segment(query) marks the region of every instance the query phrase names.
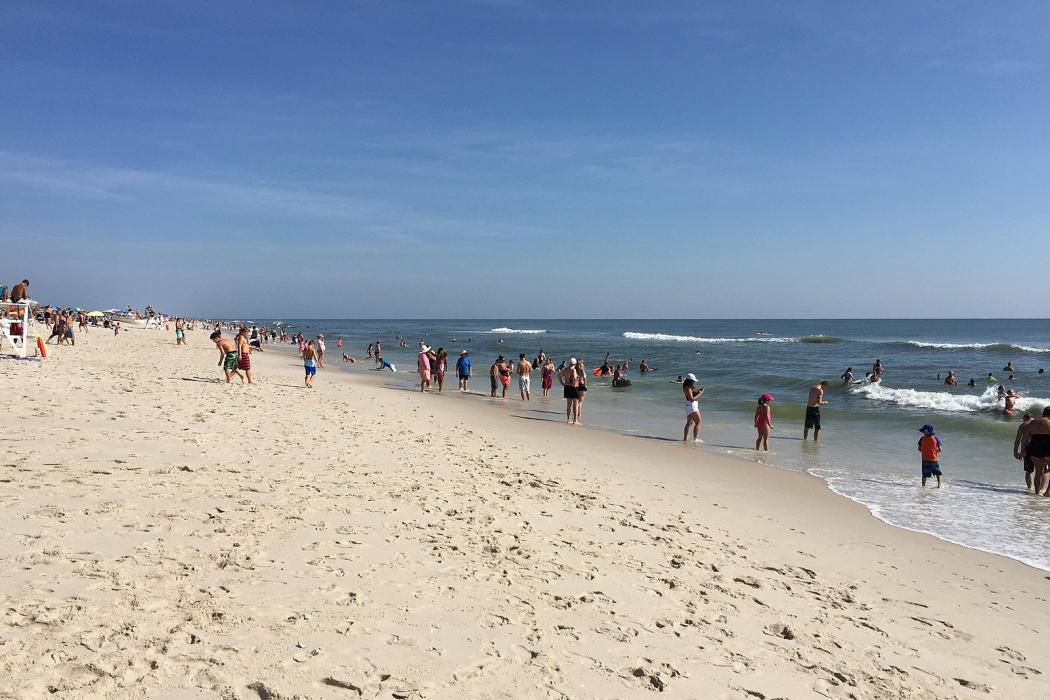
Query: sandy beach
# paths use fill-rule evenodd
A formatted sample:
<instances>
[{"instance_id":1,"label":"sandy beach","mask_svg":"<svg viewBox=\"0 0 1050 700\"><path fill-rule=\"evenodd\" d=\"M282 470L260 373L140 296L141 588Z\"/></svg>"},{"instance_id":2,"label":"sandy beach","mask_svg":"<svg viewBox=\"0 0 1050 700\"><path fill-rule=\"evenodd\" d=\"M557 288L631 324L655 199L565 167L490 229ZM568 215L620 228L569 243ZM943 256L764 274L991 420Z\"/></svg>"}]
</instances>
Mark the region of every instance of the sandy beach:
<instances>
[{"instance_id":1,"label":"sandy beach","mask_svg":"<svg viewBox=\"0 0 1050 700\"><path fill-rule=\"evenodd\" d=\"M672 440L642 439L565 426L561 400L496 411L486 397L425 395L389 387L372 371L321 370L314 391L302 388L302 367L294 353L273 350L252 355L257 386L224 385L207 332L198 327L179 348L172 333L130 330L117 337L101 329L78 335L76 348L56 347L42 364L0 361L0 387L7 400L2 466L2 609L0 697L296 698L645 697L658 692L685 698L1037 698L1050 696L1050 682L1038 668L1048 623L1046 573L1010 560L886 525L810 476L719 456Z\"/></svg>"}]
</instances>

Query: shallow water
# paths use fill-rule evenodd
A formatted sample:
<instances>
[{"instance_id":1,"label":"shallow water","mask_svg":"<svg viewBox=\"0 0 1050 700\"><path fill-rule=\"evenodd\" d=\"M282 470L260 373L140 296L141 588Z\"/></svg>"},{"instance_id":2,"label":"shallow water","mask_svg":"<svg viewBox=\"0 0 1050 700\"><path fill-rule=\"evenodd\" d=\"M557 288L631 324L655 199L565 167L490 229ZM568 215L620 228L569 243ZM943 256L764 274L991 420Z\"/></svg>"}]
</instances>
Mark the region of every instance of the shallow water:
<instances>
[{"instance_id":1,"label":"shallow water","mask_svg":"<svg viewBox=\"0 0 1050 700\"><path fill-rule=\"evenodd\" d=\"M986 375L990 372L1008 388L1024 393L1018 409L1037 412L1050 403L1050 375L1036 372L1050 365L1050 326L1044 320L709 320L517 321L283 320L307 333L325 332L331 354L338 334L360 360L368 343L381 337L385 356L399 366L398 382L410 383L418 339L449 349L451 365L462 348L474 356L474 390L487 391L487 369L497 355L533 357L541 348L559 361L575 355L594 369L610 351L612 362L631 360L633 387L612 390L607 380L593 380L584 411L586 423L630 434L662 439L680 439L684 419L681 388L672 381L679 375L694 372L707 390L702 402L705 448L755 459L752 417L758 394L774 393L774 431L768 462L783 468L806 471L825 479L833 490L867 505L877 517L895 525L929 533L964 545L1003 554L1050 571L1050 501L1024 493L1023 470L1010 452L1019 417L1005 418ZM941 460L947 488L922 490L919 485L918 427L932 422L946 447ZM801 441L806 389L821 379L831 380L820 445ZM838 378L849 365L860 379L878 357L887 368L880 385L843 386ZM939 379L953 369L964 386L947 387ZM636 369L643 358L658 371L639 377ZM396 349L395 335L409 339L408 349ZM1002 369L1010 360L1016 369L1014 381ZM553 397L549 408L560 413L564 402ZM964 385L972 376L978 383L974 389Z\"/></svg>"}]
</instances>

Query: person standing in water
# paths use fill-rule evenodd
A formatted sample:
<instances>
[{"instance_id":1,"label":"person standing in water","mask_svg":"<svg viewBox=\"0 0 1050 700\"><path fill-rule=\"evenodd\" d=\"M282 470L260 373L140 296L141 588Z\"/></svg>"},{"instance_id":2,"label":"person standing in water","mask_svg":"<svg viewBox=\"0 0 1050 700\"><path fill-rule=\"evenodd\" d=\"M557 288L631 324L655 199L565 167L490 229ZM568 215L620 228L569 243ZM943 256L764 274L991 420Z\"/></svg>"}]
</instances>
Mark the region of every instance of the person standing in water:
<instances>
[{"instance_id":1,"label":"person standing in water","mask_svg":"<svg viewBox=\"0 0 1050 700\"><path fill-rule=\"evenodd\" d=\"M852 367L848 367L844 373L840 377L843 381L844 385L852 384L855 379L853 372Z\"/></svg>"},{"instance_id":2,"label":"person standing in water","mask_svg":"<svg viewBox=\"0 0 1050 700\"><path fill-rule=\"evenodd\" d=\"M553 378L555 371L555 366L551 358L547 356L541 370L541 377L542 393L543 397L548 397L553 383Z\"/></svg>"},{"instance_id":3,"label":"person standing in water","mask_svg":"<svg viewBox=\"0 0 1050 700\"><path fill-rule=\"evenodd\" d=\"M525 353L520 353L516 369L516 372L518 376L519 392L523 401L531 401L531 374L533 367L526 358Z\"/></svg>"},{"instance_id":4,"label":"person standing in water","mask_svg":"<svg viewBox=\"0 0 1050 700\"><path fill-rule=\"evenodd\" d=\"M576 411L576 424L580 424L582 417L582 410L588 388L588 376L585 365L582 359L577 362L576 367L577 380L576 387L577 394Z\"/></svg>"},{"instance_id":5,"label":"person standing in water","mask_svg":"<svg viewBox=\"0 0 1050 700\"><path fill-rule=\"evenodd\" d=\"M690 429L692 425L693 441L697 443L703 442L699 435L702 421L699 405L699 401L704 393L704 387L697 387L697 380L694 374L690 373L686 377L682 385L683 392L685 399L686 421L683 432L683 441L687 441Z\"/></svg>"},{"instance_id":6,"label":"person standing in water","mask_svg":"<svg viewBox=\"0 0 1050 700\"><path fill-rule=\"evenodd\" d=\"M821 407L829 403L823 399L824 392L829 384L828 380L824 380L809 389L804 426L804 440L808 439L809 432L812 428L814 432L814 442L819 441L819 436L821 428Z\"/></svg>"},{"instance_id":7,"label":"person standing in water","mask_svg":"<svg viewBox=\"0 0 1050 700\"><path fill-rule=\"evenodd\" d=\"M1034 467L1030 456L1022 443L1026 428L1032 419L1030 414L1026 412L1022 417L1022 422L1017 429L1013 446L1013 454L1015 459L1022 460L1025 473L1026 490L1031 491L1033 487L1033 479Z\"/></svg>"},{"instance_id":8,"label":"person standing in water","mask_svg":"<svg viewBox=\"0 0 1050 700\"><path fill-rule=\"evenodd\" d=\"M1024 425L1021 441L1024 451L1030 458L1034 469L1034 492L1037 496L1042 489L1047 469L1050 464L1050 405L1043 409L1041 417L1030 421ZM1050 484L1042 494L1050 497Z\"/></svg>"},{"instance_id":9,"label":"person standing in water","mask_svg":"<svg viewBox=\"0 0 1050 700\"><path fill-rule=\"evenodd\" d=\"M471 373L471 361L468 350L462 350L456 364L457 376L459 384L459 390L465 393L468 389L468 385Z\"/></svg>"},{"instance_id":10,"label":"person standing in water","mask_svg":"<svg viewBox=\"0 0 1050 700\"><path fill-rule=\"evenodd\" d=\"M768 451L768 439L773 428L772 421L773 417L769 403L773 401L774 397L769 393L765 393L759 398L754 418L754 424L758 434L755 449L760 450Z\"/></svg>"},{"instance_id":11,"label":"person standing in water","mask_svg":"<svg viewBox=\"0 0 1050 700\"><path fill-rule=\"evenodd\" d=\"M575 424L577 421L577 415L579 399L577 388L576 358L571 358L568 363L558 374L558 379L563 387L563 395L566 401L566 414L568 424Z\"/></svg>"},{"instance_id":12,"label":"person standing in water","mask_svg":"<svg viewBox=\"0 0 1050 700\"><path fill-rule=\"evenodd\" d=\"M943 448L941 441L935 434L932 425L926 424L919 429L923 436L918 442L917 449L921 455L921 466L922 472L921 485L925 488L928 478L936 476L937 488L942 488L942 473L939 466L939 456Z\"/></svg>"}]
</instances>

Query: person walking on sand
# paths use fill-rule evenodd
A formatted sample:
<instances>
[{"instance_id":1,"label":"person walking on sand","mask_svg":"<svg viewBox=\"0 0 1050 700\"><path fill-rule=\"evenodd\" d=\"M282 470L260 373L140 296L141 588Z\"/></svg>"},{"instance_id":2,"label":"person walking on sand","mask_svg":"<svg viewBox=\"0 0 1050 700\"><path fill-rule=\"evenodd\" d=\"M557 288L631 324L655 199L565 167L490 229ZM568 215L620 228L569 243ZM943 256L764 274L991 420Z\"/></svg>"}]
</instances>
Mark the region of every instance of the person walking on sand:
<instances>
[{"instance_id":1,"label":"person walking on sand","mask_svg":"<svg viewBox=\"0 0 1050 700\"><path fill-rule=\"evenodd\" d=\"M542 367L541 373L542 397L548 397L553 383L553 378L555 371L555 366L551 358L547 357Z\"/></svg>"},{"instance_id":2,"label":"person walking on sand","mask_svg":"<svg viewBox=\"0 0 1050 700\"><path fill-rule=\"evenodd\" d=\"M921 455L921 462L922 474L921 485L925 487L928 479L936 476L937 488L942 488L942 474L939 464L939 456L943 449L941 441L935 434L932 425L926 423L919 430L923 435L918 442L917 449Z\"/></svg>"},{"instance_id":3,"label":"person walking on sand","mask_svg":"<svg viewBox=\"0 0 1050 700\"><path fill-rule=\"evenodd\" d=\"M431 387L431 365L429 355L428 355L430 348L421 342L419 351L417 355L417 370L420 376L420 391L424 392Z\"/></svg>"},{"instance_id":4,"label":"person walking on sand","mask_svg":"<svg viewBox=\"0 0 1050 700\"><path fill-rule=\"evenodd\" d=\"M577 379L576 390L578 399L576 405L576 424L582 423L582 410L588 388L588 375L584 361L581 358L576 364L576 369Z\"/></svg>"},{"instance_id":5,"label":"person walking on sand","mask_svg":"<svg viewBox=\"0 0 1050 700\"><path fill-rule=\"evenodd\" d=\"M754 424L758 434L755 450L760 450L768 451L768 440L773 427L772 421L773 419L770 404L775 398L769 393L764 393L758 400L758 404L754 418Z\"/></svg>"},{"instance_id":6,"label":"person walking on sand","mask_svg":"<svg viewBox=\"0 0 1050 700\"><path fill-rule=\"evenodd\" d=\"M821 428L821 407L829 403L823 399L824 393L829 384L828 380L824 380L809 389L804 426L804 440L808 439L809 432L812 428L814 442L819 441L819 436Z\"/></svg>"},{"instance_id":7,"label":"person walking on sand","mask_svg":"<svg viewBox=\"0 0 1050 700\"><path fill-rule=\"evenodd\" d=\"M570 424L576 424L579 397L576 386L577 386L576 358L571 358L568 363L558 374L559 383L563 386L563 395L566 401L566 410L567 422Z\"/></svg>"},{"instance_id":8,"label":"person walking on sand","mask_svg":"<svg viewBox=\"0 0 1050 700\"><path fill-rule=\"evenodd\" d=\"M434 356L432 363L433 373L436 380L439 393L443 393L443 386L444 380L447 370L447 351L443 348L439 348Z\"/></svg>"},{"instance_id":9,"label":"person walking on sand","mask_svg":"<svg viewBox=\"0 0 1050 700\"><path fill-rule=\"evenodd\" d=\"M528 362L524 353L520 353L516 369L518 377L519 389L520 396L523 401L531 401L531 372L534 370L532 364Z\"/></svg>"},{"instance_id":10,"label":"person walking on sand","mask_svg":"<svg viewBox=\"0 0 1050 700\"><path fill-rule=\"evenodd\" d=\"M1032 418L1030 414L1026 412L1022 417L1022 421L1016 432L1013 447L1013 454L1015 459L1023 461L1025 476L1026 490L1031 491L1033 487L1033 479L1034 467L1031 458L1022 442L1026 429Z\"/></svg>"},{"instance_id":11,"label":"person walking on sand","mask_svg":"<svg viewBox=\"0 0 1050 700\"><path fill-rule=\"evenodd\" d=\"M1034 494L1038 495L1043 487L1047 470L1050 465L1050 405L1043 409L1041 417L1032 420L1025 424L1021 442L1024 446L1024 452L1030 457L1034 470ZM1050 496L1050 483L1043 492L1043 496Z\"/></svg>"},{"instance_id":12,"label":"person walking on sand","mask_svg":"<svg viewBox=\"0 0 1050 700\"><path fill-rule=\"evenodd\" d=\"M683 441L687 441L690 429L692 425L693 441L697 443L704 442L700 437L700 432L702 419L700 411L699 402L704 393L704 388L697 385L697 377L690 372L683 381L682 388L685 399L686 422L683 432Z\"/></svg>"},{"instance_id":13,"label":"person walking on sand","mask_svg":"<svg viewBox=\"0 0 1050 700\"><path fill-rule=\"evenodd\" d=\"M304 380L306 388L313 388L313 380L316 374L318 354L313 340L309 340L304 348L302 354L305 375Z\"/></svg>"},{"instance_id":14,"label":"person walking on sand","mask_svg":"<svg viewBox=\"0 0 1050 700\"><path fill-rule=\"evenodd\" d=\"M465 393L468 389L468 385L471 373L471 361L468 351L464 350L460 352L460 356L456 364L458 382L460 391Z\"/></svg>"},{"instance_id":15,"label":"person walking on sand","mask_svg":"<svg viewBox=\"0 0 1050 700\"><path fill-rule=\"evenodd\" d=\"M247 379L248 384L254 384L251 368L251 361L250 357L251 347L246 330L242 329L237 337L238 365L238 369L244 372Z\"/></svg>"},{"instance_id":16,"label":"person walking on sand","mask_svg":"<svg viewBox=\"0 0 1050 700\"><path fill-rule=\"evenodd\" d=\"M226 383L230 383L232 375L235 374L240 378L243 384L244 378L240 373L237 367L238 363L238 353L235 344L221 335L221 331L217 330L210 335L210 338L219 350L219 360L218 365L222 367L224 371Z\"/></svg>"},{"instance_id":17,"label":"person walking on sand","mask_svg":"<svg viewBox=\"0 0 1050 700\"><path fill-rule=\"evenodd\" d=\"M185 330L185 322L181 318L177 317L175 323L175 328L176 344L181 345L185 344L185 340L184 336Z\"/></svg>"}]
</instances>

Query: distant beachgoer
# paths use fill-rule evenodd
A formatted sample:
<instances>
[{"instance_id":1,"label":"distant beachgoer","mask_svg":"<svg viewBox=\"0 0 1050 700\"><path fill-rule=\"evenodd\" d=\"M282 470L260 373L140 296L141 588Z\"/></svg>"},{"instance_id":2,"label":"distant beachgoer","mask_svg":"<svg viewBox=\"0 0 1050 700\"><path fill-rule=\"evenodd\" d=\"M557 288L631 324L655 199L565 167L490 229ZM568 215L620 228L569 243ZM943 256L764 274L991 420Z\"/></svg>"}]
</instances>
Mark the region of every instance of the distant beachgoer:
<instances>
[{"instance_id":1,"label":"distant beachgoer","mask_svg":"<svg viewBox=\"0 0 1050 700\"><path fill-rule=\"evenodd\" d=\"M378 358L379 366L376 370L381 371L384 369L389 369L396 374L397 371L396 366L388 361L379 356Z\"/></svg>"},{"instance_id":2,"label":"distant beachgoer","mask_svg":"<svg viewBox=\"0 0 1050 700\"><path fill-rule=\"evenodd\" d=\"M958 381L954 371L949 371L944 381L945 385L954 386L958 385Z\"/></svg>"},{"instance_id":3,"label":"distant beachgoer","mask_svg":"<svg viewBox=\"0 0 1050 700\"><path fill-rule=\"evenodd\" d=\"M462 350L456 364L458 383L460 391L465 392L468 390L468 385L471 373L471 361L468 350Z\"/></svg>"},{"instance_id":4,"label":"distant beachgoer","mask_svg":"<svg viewBox=\"0 0 1050 700\"><path fill-rule=\"evenodd\" d=\"M935 434L932 425L926 424L919 429L923 436L918 442L917 449L921 455L921 464L922 474L921 485L925 487L928 479L936 476L937 488L942 488L942 474L939 463L939 456L943 449L941 441Z\"/></svg>"},{"instance_id":5,"label":"distant beachgoer","mask_svg":"<svg viewBox=\"0 0 1050 700\"><path fill-rule=\"evenodd\" d=\"M768 451L768 439L773 428L772 421L773 417L769 403L773 401L774 397L769 393L765 393L759 398L754 418L754 424L758 434L755 449L760 450Z\"/></svg>"},{"instance_id":6,"label":"distant beachgoer","mask_svg":"<svg viewBox=\"0 0 1050 700\"><path fill-rule=\"evenodd\" d=\"M217 330L210 335L210 339L214 342L219 351L219 360L218 365L223 367L226 383L229 384L233 374L237 375L243 383L244 378L240 373L237 367L238 363L238 353L235 344L221 335L221 331Z\"/></svg>"},{"instance_id":7,"label":"distant beachgoer","mask_svg":"<svg viewBox=\"0 0 1050 700\"><path fill-rule=\"evenodd\" d=\"M313 380L316 374L318 354L314 344L314 340L309 340L304 347L302 354L304 365L305 376L304 380L306 388L313 388Z\"/></svg>"},{"instance_id":8,"label":"distant beachgoer","mask_svg":"<svg viewBox=\"0 0 1050 700\"><path fill-rule=\"evenodd\" d=\"M498 373L502 390L501 397L505 399L510 385L511 377L513 371L513 367L509 359L501 363Z\"/></svg>"},{"instance_id":9,"label":"distant beachgoer","mask_svg":"<svg viewBox=\"0 0 1050 700\"><path fill-rule=\"evenodd\" d=\"M374 347L372 343L369 343L366 353L366 359L373 359L373 347Z\"/></svg>"},{"instance_id":10,"label":"distant beachgoer","mask_svg":"<svg viewBox=\"0 0 1050 700\"><path fill-rule=\"evenodd\" d=\"M547 356L541 370L541 377L542 393L543 397L548 397L553 384L553 378L555 371L555 367L552 359Z\"/></svg>"},{"instance_id":11,"label":"distant beachgoer","mask_svg":"<svg viewBox=\"0 0 1050 700\"><path fill-rule=\"evenodd\" d=\"M356 358L347 354L348 353L343 353L342 355L344 363L356 364Z\"/></svg>"},{"instance_id":12,"label":"distant beachgoer","mask_svg":"<svg viewBox=\"0 0 1050 700\"><path fill-rule=\"evenodd\" d=\"M977 387L975 378L971 378L968 383L967 387Z\"/></svg>"},{"instance_id":13,"label":"distant beachgoer","mask_svg":"<svg viewBox=\"0 0 1050 700\"><path fill-rule=\"evenodd\" d=\"M516 369L518 377L519 387L519 392L523 401L531 401L531 372L534 370L532 364L528 362L524 353L520 353Z\"/></svg>"},{"instance_id":14,"label":"distant beachgoer","mask_svg":"<svg viewBox=\"0 0 1050 700\"><path fill-rule=\"evenodd\" d=\"M499 387L500 379L500 372L503 365L504 359L502 355L499 355L495 362L490 367L490 397L495 398Z\"/></svg>"},{"instance_id":15,"label":"distant beachgoer","mask_svg":"<svg viewBox=\"0 0 1050 700\"><path fill-rule=\"evenodd\" d=\"M1020 396L1012 390L1006 392L1004 398L1004 406L1003 415L1009 417L1014 413L1017 398Z\"/></svg>"},{"instance_id":16,"label":"distant beachgoer","mask_svg":"<svg viewBox=\"0 0 1050 700\"><path fill-rule=\"evenodd\" d=\"M28 290L29 286L29 279L23 279L20 283L17 284L11 289L10 300L13 304L29 298L29 294Z\"/></svg>"},{"instance_id":17,"label":"distant beachgoer","mask_svg":"<svg viewBox=\"0 0 1050 700\"><path fill-rule=\"evenodd\" d=\"M417 370L420 376L420 391L424 392L431 386L431 366L428 352L430 348L421 342L419 351L417 355Z\"/></svg>"},{"instance_id":18,"label":"distant beachgoer","mask_svg":"<svg viewBox=\"0 0 1050 700\"><path fill-rule=\"evenodd\" d=\"M1009 373L1011 373L1015 371L1015 369L1012 364L1012 361L1008 361L1007 365L1004 367L1002 371Z\"/></svg>"},{"instance_id":19,"label":"distant beachgoer","mask_svg":"<svg viewBox=\"0 0 1050 700\"><path fill-rule=\"evenodd\" d=\"M578 398L576 406L576 424L580 424L582 420L582 411L588 389L588 375L584 362L581 358L576 365L577 382L576 389Z\"/></svg>"},{"instance_id":20,"label":"distant beachgoer","mask_svg":"<svg viewBox=\"0 0 1050 700\"><path fill-rule=\"evenodd\" d=\"M343 345L343 341L342 336L338 336L337 339L337 350L341 350Z\"/></svg>"},{"instance_id":21,"label":"distant beachgoer","mask_svg":"<svg viewBox=\"0 0 1050 700\"><path fill-rule=\"evenodd\" d=\"M844 384L852 384L855 379L853 372L852 367L848 367L844 373L840 377Z\"/></svg>"},{"instance_id":22,"label":"distant beachgoer","mask_svg":"<svg viewBox=\"0 0 1050 700\"><path fill-rule=\"evenodd\" d=\"M648 373L651 369L644 358L639 365L639 373L642 374Z\"/></svg>"},{"instance_id":23,"label":"distant beachgoer","mask_svg":"<svg viewBox=\"0 0 1050 700\"><path fill-rule=\"evenodd\" d=\"M1022 460L1025 473L1025 477L1026 489L1030 491L1033 487L1033 477L1034 467L1031 458L1022 442L1026 429L1032 418L1030 414L1026 412L1022 417L1022 422L1017 429L1013 446L1013 454L1015 459Z\"/></svg>"},{"instance_id":24,"label":"distant beachgoer","mask_svg":"<svg viewBox=\"0 0 1050 700\"><path fill-rule=\"evenodd\" d=\"M825 380L809 389L804 426L804 440L808 439L810 428L814 431L813 437L815 442L819 441L819 436L821 429L821 407L829 403L823 399L824 392L830 383Z\"/></svg>"},{"instance_id":25,"label":"distant beachgoer","mask_svg":"<svg viewBox=\"0 0 1050 700\"><path fill-rule=\"evenodd\" d=\"M443 393L443 386L444 380L447 370L447 360L448 352L443 348L439 348L432 364L434 375L438 385L438 389L439 393Z\"/></svg>"},{"instance_id":26,"label":"distant beachgoer","mask_svg":"<svg viewBox=\"0 0 1050 700\"><path fill-rule=\"evenodd\" d=\"M700 399L704 393L704 388L697 386L697 377L691 373L686 375L682 388L685 399L686 421L683 432L683 441L687 441L690 429L692 425L693 441L699 443L703 442L699 436L702 422L699 404Z\"/></svg>"},{"instance_id":27,"label":"distant beachgoer","mask_svg":"<svg viewBox=\"0 0 1050 700\"><path fill-rule=\"evenodd\" d=\"M1006 395L1006 391L1003 385L999 384L997 388L997 398L1000 400L1004 399Z\"/></svg>"},{"instance_id":28,"label":"distant beachgoer","mask_svg":"<svg viewBox=\"0 0 1050 700\"><path fill-rule=\"evenodd\" d=\"M324 340L325 336L320 332L316 337L317 342L316 346L317 350L317 363L320 368L324 368L323 360L326 348Z\"/></svg>"},{"instance_id":29,"label":"distant beachgoer","mask_svg":"<svg viewBox=\"0 0 1050 700\"><path fill-rule=\"evenodd\" d=\"M986 378L986 382L989 383L994 383L998 382L998 379L990 372L988 374Z\"/></svg>"},{"instance_id":30,"label":"distant beachgoer","mask_svg":"<svg viewBox=\"0 0 1050 700\"><path fill-rule=\"evenodd\" d=\"M563 395L566 401L566 410L567 422L570 424L575 424L577 415L579 396L576 387L577 385L576 358L571 358L568 363L558 374L558 379L563 387Z\"/></svg>"},{"instance_id":31,"label":"distant beachgoer","mask_svg":"<svg viewBox=\"0 0 1050 700\"><path fill-rule=\"evenodd\" d=\"M1045 371L1044 368L1040 368L1038 371L1039 376L1040 375L1043 375Z\"/></svg>"},{"instance_id":32,"label":"distant beachgoer","mask_svg":"<svg viewBox=\"0 0 1050 700\"><path fill-rule=\"evenodd\" d=\"M181 345L185 344L185 339L184 335L185 331L185 323L182 319L177 317L175 323L175 328L176 344Z\"/></svg>"},{"instance_id":33,"label":"distant beachgoer","mask_svg":"<svg viewBox=\"0 0 1050 700\"><path fill-rule=\"evenodd\" d=\"M880 359L876 359L874 363L872 368L872 372L877 378L881 376L884 372L884 367Z\"/></svg>"},{"instance_id":34,"label":"distant beachgoer","mask_svg":"<svg viewBox=\"0 0 1050 700\"><path fill-rule=\"evenodd\" d=\"M676 379L675 379L673 383L675 383L682 384L684 380L683 379L682 375L678 375Z\"/></svg>"},{"instance_id":35,"label":"distant beachgoer","mask_svg":"<svg viewBox=\"0 0 1050 700\"><path fill-rule=\"evenodd\" d=\"M1021 442L1025 445L1024 451L1030 457L1034 470L1034 493L1039 494L1042 489L1045 475L1050 464L1050 405L1043 409L1041 417L1028 422L1025 426ZM1050 496L1050 484L1048 484L1046 490L1042 492L1044 496Z\"/></svg>"}]
</instances>

